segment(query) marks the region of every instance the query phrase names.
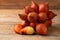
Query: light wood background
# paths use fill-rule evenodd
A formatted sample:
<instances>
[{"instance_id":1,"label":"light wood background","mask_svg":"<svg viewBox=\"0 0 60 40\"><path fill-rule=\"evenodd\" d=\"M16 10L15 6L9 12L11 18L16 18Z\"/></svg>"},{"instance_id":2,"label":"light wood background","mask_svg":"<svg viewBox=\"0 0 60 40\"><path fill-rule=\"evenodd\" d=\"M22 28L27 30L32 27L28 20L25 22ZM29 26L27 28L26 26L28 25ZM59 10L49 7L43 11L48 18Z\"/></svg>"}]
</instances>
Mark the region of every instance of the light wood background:
<instances>
[{"instance_id":1,"label":"light wood background","mask_svg":"<svg viewBox=\"0 0 60 40\"><path fill-rule=\"evenodd\" d=\"M57 16L53 19L53 23L52 27L49 28L48 35L44 36L38 35L20 35L15 33L13 29L16 23L17 24L18 24L22 22L23 21L19 18L18 13L22 13L24 11L17 9L0 9L0 40L60 40L60 10L52 10L54 13L58 15L59 16Z\"/></svg>"},{"instance_id":2,"label":"light wood background","mask_svg":"<svg viewBox=\"0 0 60 40\"><path fill-rule=\"evenodd\" d=\"M13 8L22 8L27 5L30 5L31 3L31 1L33 1L39 4L44 2L48 2L51 9L60 9L60 0L0 0L0 8L8 8L6 9Z\"/></svg>"}]
</instances>

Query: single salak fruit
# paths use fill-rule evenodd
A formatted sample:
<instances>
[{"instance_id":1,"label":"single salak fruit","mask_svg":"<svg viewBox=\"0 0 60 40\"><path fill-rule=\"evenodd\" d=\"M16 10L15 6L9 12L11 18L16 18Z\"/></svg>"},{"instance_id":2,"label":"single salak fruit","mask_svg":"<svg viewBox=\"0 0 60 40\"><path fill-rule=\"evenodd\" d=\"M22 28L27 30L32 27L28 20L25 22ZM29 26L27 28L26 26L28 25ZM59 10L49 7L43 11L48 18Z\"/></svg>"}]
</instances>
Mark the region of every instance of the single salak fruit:
<instances>
[{"instance_id":1,"label":"single salak fruit","mask_svg":"<svg viewBox=\"0 0 60 40\"><path fill-rule=\"evenodd\" d=\"M42 22L46 21L48 18L46 13L42 12L40 13L39 14L39 21Z\"/></svg>"},{"instance_id":2,"label":"single salak fruit","mask_svg":"<svg viewBox=\"0 0 60 40\"><path fill-rule=\"evenodd\" d=\"M48 30L45 24L38 24L36 27L36 33L39 34L46 35L48 31Z\"/></svg>"},{"instance_id":3,"label":"single salak fruit","mask_svg":"<svg viewBox=\"0 0 60 40\"><path fill-rule=\"evenodd\" d=\"M20 30L24 27L20 24L16 24L14 27L14 30L15 32L20 34Z\"/></svg>"},{"instance_id":4,"label":"single salak fruit","mask_svg":"<svg viewBox=\"0 0 60 40\"><path fill-rule=\"evenodd\" d=\"M39 12L39 8L38 4L32 1L31 7L34 11L38 13Z\"/></svg>"},{"instance_id":5,"label":"single salak fruit","mask_svg":"<svg viewBox=\"0 0 60 40\"><path fill-rule=\"evenodd\" d=\"M34 33L35 32L33 27L29 26L27 26L21 30L20 33L23 34L29 34L29 35Z\"/></svg>"},{"instance_id":6,"label":"single salak fruit","mask_svg":"<svg viewBox=\"0 0 60 40\"><path fill-rule=\"evenodd\" d=\"M29 22L36 22L38 19L38 14L36 12L33 12L29 13L27 18Z\"/></svg>"},{"instance_id":7,"label":"single salak fruit","mask_svg":"<svg viewBox=\"0 0 60 40\"><path fill-rule=\"evenodd\" d=\"M40 4L39 7L39 12L46 12L46 14L49 10L49 6L47 2Z\"/></svg>"}]
</instances>

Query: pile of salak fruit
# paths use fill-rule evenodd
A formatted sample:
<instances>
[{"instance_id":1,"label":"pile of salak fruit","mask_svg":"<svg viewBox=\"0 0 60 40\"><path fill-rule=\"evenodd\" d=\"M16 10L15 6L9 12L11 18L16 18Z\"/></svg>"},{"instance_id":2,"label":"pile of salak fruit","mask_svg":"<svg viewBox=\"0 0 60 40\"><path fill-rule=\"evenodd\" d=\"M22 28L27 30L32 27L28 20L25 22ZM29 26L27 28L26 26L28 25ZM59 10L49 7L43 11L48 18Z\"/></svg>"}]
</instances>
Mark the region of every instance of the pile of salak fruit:
<instances>
[{"instance_id":1,"label":"pile of salak fruit","mask_svg":"<svg viewBox=\"0 0 60 40\"><path fill-rule=\"evenodd\" d=\"M39 5L36 3L32 1L31 5L29 6L25 6L23 9L23 13L19 14L18 15L21 20L22 20L24 21L20 24L16 24L14 27L14 31L19 34L24 34L28 35L35 34L35 33L41 35L47 35L48 33L48 28L51 27L52 23L52 19L57 15L50 10L49 9L49 4L47 2L39 4Z\"/></svg>"}]
</instances>

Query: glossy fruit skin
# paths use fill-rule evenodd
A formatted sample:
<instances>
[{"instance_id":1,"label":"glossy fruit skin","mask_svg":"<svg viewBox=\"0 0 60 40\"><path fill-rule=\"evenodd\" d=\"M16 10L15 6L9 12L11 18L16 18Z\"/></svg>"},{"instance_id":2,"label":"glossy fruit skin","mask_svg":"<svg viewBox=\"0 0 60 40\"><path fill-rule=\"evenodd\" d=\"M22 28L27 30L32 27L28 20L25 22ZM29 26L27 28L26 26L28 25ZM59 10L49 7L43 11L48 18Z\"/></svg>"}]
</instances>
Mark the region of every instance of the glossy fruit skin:
<instances>
[{"instance_id":1,"label":"glossy fruit skin","mask_svg":"<svg viewBox=\"0 0 60 40\"><path fill-rule=\"evenodd\" d=\"M43 3L39 5L39 12L46 12L46 14L49 10L49 6L47 2L45 3Z\"/></svg>"},{"instance_id":2,"label":"glossy fruit skin","mask_svg":"<svg viewBox=\"0 0 60 40\"><path fill-rule=\"evenodd\" d=\"M24 27L20 24L16 24L14 27L14 30L15 32L20 34L20 30Z\"/></svg>"},{"instance_id":3,"label":"glossy fruit skin","mask_svg":"<svg viewBox=\"0 0 60 40\"><path fill-rule=\"evenodd\" d=\"M38 14L36 12L33 12L29 13L27 18L29 22L36 22L38 19Z\"/></svg>"},{"instance_id":4,"label":"glossy fruit skin","mask_svg":"<svg viewBox=\"0 0 60 40\"><path fill-rule=\"evenodd\" d=\"M48 19L52 19L57 15L55 14L51 11L50 11L47 13Z\"/></svg>"},{"instance_id":5,"label":"glossy fruit skin","mask_svg":"<svg viewBox=\"0 0 60 40\"><path fill-rule=\"evenodd\" d=\"M36 33L39 34L46 35L48 31L48 30L45 24L38 24L36 27Z\"/></svg>"},{"instance_id":6,"label":"glossy fruit skin","mask_svg":"<svg viewBox=\"0 0 60 40\"><path fill-rule=\"evenodd\" d=\"M52 24L52 20L48 20L43 23L48 27L50 27Z\"/></svg>"},{"instance_id":7,"label":"glossy fruit skin","mask_svg":"<svg viewBox=\"0 0 60 40\"><path fill-rule=\"evenodd\" d=\"M32 1L31 7L34 11L38 13L39 11L39 7L37 3L36 5L36 3Z\"/></svg>"},{"instance_id":8,"label":"glossy fruit skin","mask_svg":"<svg viewBox=\"0 0 60 40\"><path fill-rule=\"evenodd\" d=\"M25 9L24 10L25 14L29 14L29 13L34 11L31 7L27 6L23 8Z\"/></svg>"},{"instance_id":9,"label":"glossy fruit skin","mask_svg":"<svg viewBox=\"0 0 60 40\"><path fill-rule=\"evenodd\" d=\"M28 34L29 35L34 33L35 32L33 27L29 26L27 26L21 30L21 34L24 33L24 34Z\"/></svg>"},{"instance_id":10,"label":"glossy fruit skin","mask_svg":"<svg viewBox=\"0 0 60 40\"><path fill-rule=\"evenodd\" d=\"M40 13L39 14L39 21L42 22L46 21L48 18L46 13L42 12Z\"/></svg>"},{"instance_id":11,"label":"glossy fruit skin","mask_svg":"<svg viewBox=\"0 0 60 40\"><path fill-rule=\"evenodd\" d=\"M23 28L24 27L29 25L29 22L27 21L23 21L22 24Z\"/></svg>"}]
</instances>

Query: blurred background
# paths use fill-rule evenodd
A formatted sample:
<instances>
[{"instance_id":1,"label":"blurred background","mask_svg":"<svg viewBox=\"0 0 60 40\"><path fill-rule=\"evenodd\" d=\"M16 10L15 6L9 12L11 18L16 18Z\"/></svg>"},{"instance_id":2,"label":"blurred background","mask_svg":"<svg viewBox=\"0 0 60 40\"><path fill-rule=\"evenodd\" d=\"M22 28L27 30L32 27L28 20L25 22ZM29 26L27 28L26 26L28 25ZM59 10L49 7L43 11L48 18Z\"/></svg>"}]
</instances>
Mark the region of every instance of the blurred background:
<instances>
[{"instance_id":1,"label":"blurred background","mask_svg":"<svg viewBox=\"0 0 60 40\"><path fill-rule=\"evenodd\" d=\"M39 4L44 2L48 2L51 9L60 9L60 0L0 0L0 8L3 9L22 9L24 6L32 4L31 3L31 1L33 1Z\"/></svg>"}]
</instances>

